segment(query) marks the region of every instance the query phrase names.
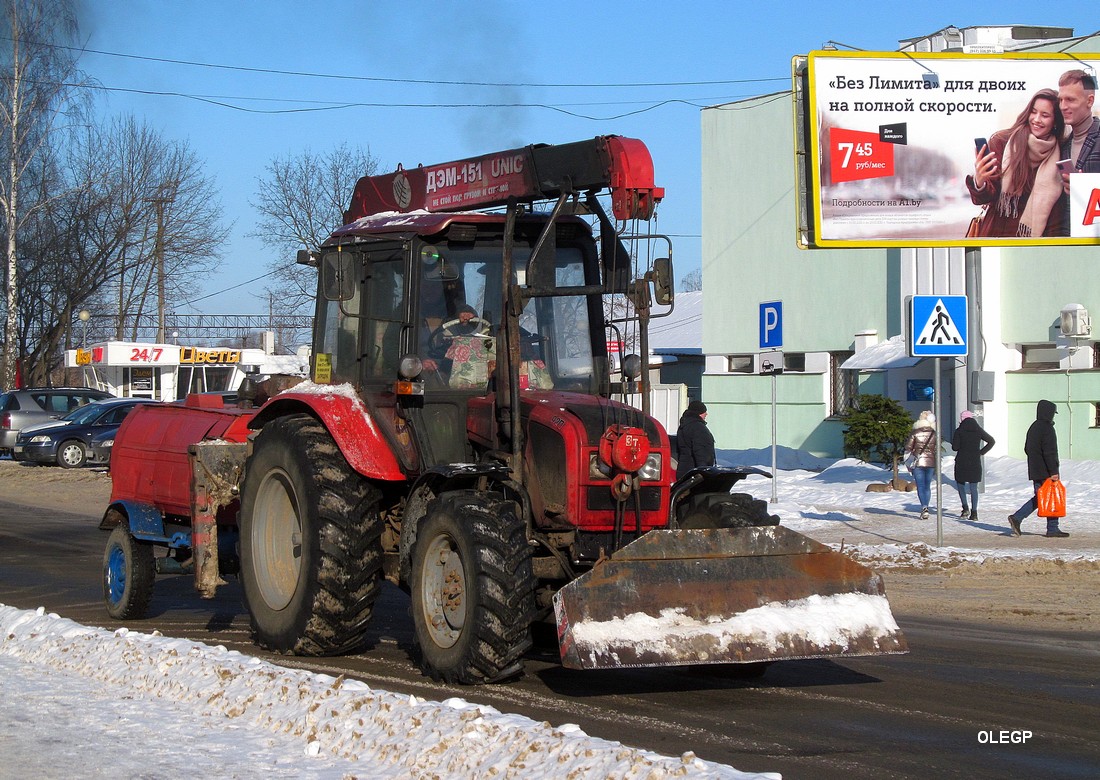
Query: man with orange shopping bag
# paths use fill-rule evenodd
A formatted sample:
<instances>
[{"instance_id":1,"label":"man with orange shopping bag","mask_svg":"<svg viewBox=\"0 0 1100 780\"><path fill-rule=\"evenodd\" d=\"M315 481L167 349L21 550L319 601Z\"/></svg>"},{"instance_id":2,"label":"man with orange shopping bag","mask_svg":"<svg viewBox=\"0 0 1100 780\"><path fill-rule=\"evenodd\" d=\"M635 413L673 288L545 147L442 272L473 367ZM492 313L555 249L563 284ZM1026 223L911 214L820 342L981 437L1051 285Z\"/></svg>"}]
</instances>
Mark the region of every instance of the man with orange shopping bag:
<instances>
[{"instance_id":1,"label":"man with orange shopping bag","mask_svg":"<svg viewBox=\"0 0 1100 780\"><path fill-rule=\"evenodd\" d=\"M1021 522L1035 511L1039 504L1038 493L1048 479L1054 482L1059 481L1059 462L1057 438L1054 426L1054 417L1057 411L1054 403L1046 399L1038 401L1036 409L1036 419L1028 429L1024 447L1028 465L1028 476L1033 482L1033 496L1014 513L1007 516L1013 536L1021 536ZM1068 533L1059 529L1059 516L1047 517L1046 537L1057 538L1069 537Z\"/></svg>"}]
</instances>

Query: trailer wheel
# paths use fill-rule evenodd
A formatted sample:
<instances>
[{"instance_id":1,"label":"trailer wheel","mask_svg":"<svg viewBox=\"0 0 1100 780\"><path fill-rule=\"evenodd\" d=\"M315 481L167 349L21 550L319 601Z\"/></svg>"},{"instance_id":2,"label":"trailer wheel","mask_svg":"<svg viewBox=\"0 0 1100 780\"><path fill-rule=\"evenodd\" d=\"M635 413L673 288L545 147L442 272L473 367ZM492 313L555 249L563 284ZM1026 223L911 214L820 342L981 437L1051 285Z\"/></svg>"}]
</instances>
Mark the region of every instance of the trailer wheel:
<instances>
[{"instance_id":1,"label":"trailer wheel","mask_svg":"<svg viewBox=\"0 0 1100 780\"><path fill-rule=\"evenodd\" d=\"M145 616L152 594L155 577L153 545L136 539L131 534L128 521L124 520L114 527L109 537L103 559L103 593L107 611L112 618L123 620L141 619Z\"/></svg>"},{"instance_id":2,"label":"trailer wheel","mask_svg":"<svg viewBox=\"0 0 1100 780\"><path fill-rule=\"evenodd\" d=\"M745 493L705 493L689 496L679 511L680 527L687 529L736 528L779 525L779 516L769 514L767 502Z\"/></svg>"},{"instance_id":3,"label":"trailer wheel","mask_svg":"<svg viewBox=\"0 0 1100 780\"><path fill-rule=\"evenodd\" d=\"M336 655L361 649L379 589L382 566L381 534L383 525L376 508L380 492L350 467L326 429L309 415L292 415L268 422L257 436L245 470L241 498L240 533L242 586L254 636L259 645L276 652L303 655Z\"/></svg>"},{"instance_id":4,"label":"trailer wheel","mask_svg":"<svg viewBox=\"0 0 1100 780\"><path fill-rule=\"evenodd\" d=\"M522 656L532 644L530 626L535 610L531 548L528 544L525 525L512 502L473 491L454 491L442 495L431 503L418 530L413 553L411 591L414 628L422 669L434 679L451 683L474 684L497 682L523 674Z\"/></svg>"},{"instance_id":5,"label":"trailer wheel","mask_svg":"<svg viewBox=\"0 0 1100 780\"><path fill-rule=\"evenodd\" d=\"M61 443L58 448L56 458L57 464L63 468L78 468L84 465L86 461L86 450L84 444L76 440L68 440Z\"/></svg>"}]
</instances>

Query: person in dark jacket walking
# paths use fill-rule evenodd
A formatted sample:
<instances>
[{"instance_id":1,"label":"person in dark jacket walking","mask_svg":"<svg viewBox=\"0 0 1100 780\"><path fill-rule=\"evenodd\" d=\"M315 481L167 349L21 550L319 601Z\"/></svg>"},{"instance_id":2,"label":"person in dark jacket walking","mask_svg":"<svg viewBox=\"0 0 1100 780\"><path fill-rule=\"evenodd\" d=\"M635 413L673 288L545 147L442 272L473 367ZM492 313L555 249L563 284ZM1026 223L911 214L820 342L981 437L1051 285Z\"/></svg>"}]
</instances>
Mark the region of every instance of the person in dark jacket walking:
<instances>
[{"instance_id":1,"label":"person in dark jacket walking","mask_svg":"<svg viewBox=\"0 0 1100 780\"><path fill-rule=\"evenodd\" d=\"M1013 536L1021 536L1021 522L1038 508L1037 492L1046 479L1059 480L1059 460L1056 433L1054 427L1054 416L1058 412L1054 403L1045 399L1037 402L1036 419L1029 428L1025 440L1025 453L1027 458L1029 479L1033 481L1034 495L1014 513L1007 516ZM1068 537L1069 533L1059 530L1059 518L1047 518L1047 537Z\"/></svg>"},{"instance_id":2,"label":"person in dark jacket walking","mask_svg":"<svg viewBox=\"0 0 1100 780\"><path fill-rule=\"evenodd\" d=\"M965 410L960 415L960 423L952 438L952 448L957 453L954 464L954 475L961 503L961 518L977 521L978 495L978 488L983 476L981 457L991 450L996 441L979 425L972 412Z\"/></svg>"},{"instance_id":3,"label":"person in dark jacket walking","mask_svg":"<svg viewBox=\"0 0 1100 780\"><path fill-rule=\"evenodd\" d=\"M707 407L702 401L694 400L689 403L686 411L681 416L677 432L677 459L676 478L680 478L695 468L716 465L714 438L706 425Z\"/></svg>"}]
</instances>

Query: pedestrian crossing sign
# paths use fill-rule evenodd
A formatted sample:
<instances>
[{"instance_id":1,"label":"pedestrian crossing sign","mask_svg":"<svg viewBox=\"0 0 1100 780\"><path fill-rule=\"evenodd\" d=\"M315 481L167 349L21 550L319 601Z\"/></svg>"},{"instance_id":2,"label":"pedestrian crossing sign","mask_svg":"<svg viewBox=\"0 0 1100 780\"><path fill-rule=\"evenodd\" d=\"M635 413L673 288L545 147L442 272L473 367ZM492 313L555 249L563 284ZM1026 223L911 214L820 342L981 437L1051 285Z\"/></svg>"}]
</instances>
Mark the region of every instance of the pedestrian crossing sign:
<instances>
[{"instance_id":1,"label":"pedestrian crossing sign","mask_svg":"<svg viewBox=\"0 0 1100 780\"><path fill-rule=\"evenodd\" d=\"M916 295L911 298L909 352L912 357L942 357L965 356L968 350L967 339L967 295Z\"/></svg>"}]
</instances>

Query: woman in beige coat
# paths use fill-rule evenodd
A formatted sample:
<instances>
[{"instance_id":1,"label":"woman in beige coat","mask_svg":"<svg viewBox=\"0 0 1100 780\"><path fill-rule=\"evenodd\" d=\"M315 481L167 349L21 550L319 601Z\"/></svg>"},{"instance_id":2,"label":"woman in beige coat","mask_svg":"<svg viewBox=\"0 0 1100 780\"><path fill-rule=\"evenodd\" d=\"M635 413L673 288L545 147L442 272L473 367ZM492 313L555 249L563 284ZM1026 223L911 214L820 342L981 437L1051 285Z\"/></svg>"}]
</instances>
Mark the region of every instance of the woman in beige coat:
<instances>
[{"instance_id":1,"label":"woman in beige coat","mask_svg":"<svg viewBox=\"0 0 1100 780\"><path fill-rule=\"evenodd\" d=\"M913 425L912 431L904 446L907 464L912 458L910 470L913 475L921 508L921 519L927 519L929 515L929 507L931 496L931 484L934 474L937 442L934 427L934 417L926 411Z\"/></svg>"}]
</instances>

